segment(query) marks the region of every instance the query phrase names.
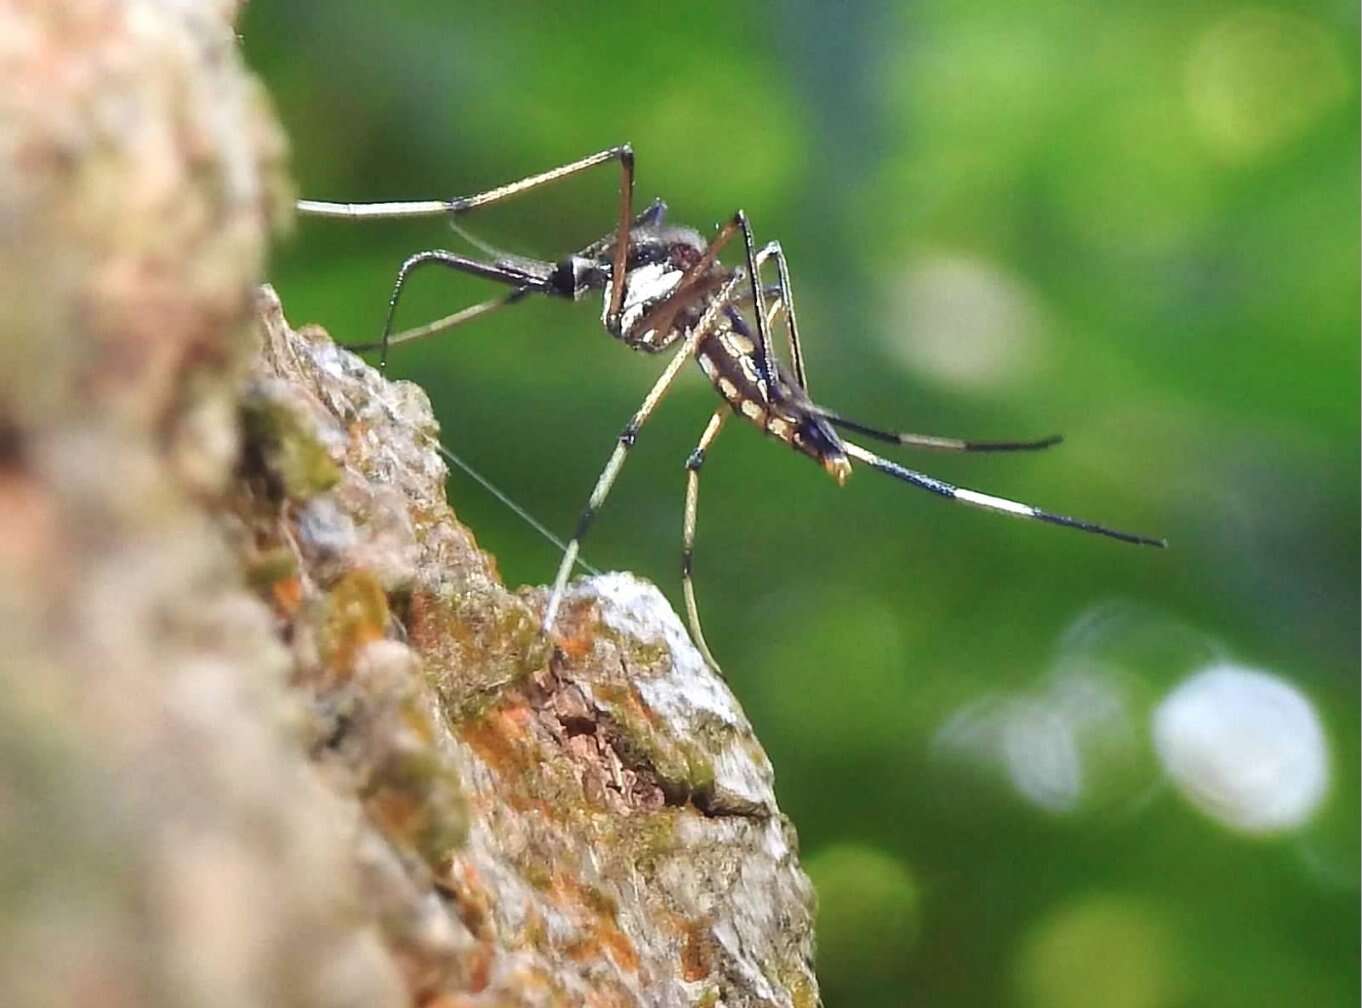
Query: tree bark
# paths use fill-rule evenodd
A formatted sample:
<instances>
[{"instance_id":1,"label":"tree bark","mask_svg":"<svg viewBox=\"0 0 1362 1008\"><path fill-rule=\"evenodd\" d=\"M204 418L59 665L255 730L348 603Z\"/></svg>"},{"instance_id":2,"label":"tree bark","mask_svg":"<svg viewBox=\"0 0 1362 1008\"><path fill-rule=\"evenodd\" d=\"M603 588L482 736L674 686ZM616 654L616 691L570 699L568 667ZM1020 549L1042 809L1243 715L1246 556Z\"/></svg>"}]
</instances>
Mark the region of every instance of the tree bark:
<instances>
[{"instance_id":1,"label":"tree bark","mask_svg":"<svg viewBox=\"0 0 1362 1008\"><path fill-rule=\"evenodd\" d=\"M280 133L261 90L240 65L229 23L236 5L148 0L0 0L0 747L0 986L7 1004L398 1005L814 1005L810 887L797 862L793 829L775 805L770 766L732 694L704 665L660 592L626 573L575 584L553 644L540 634L543 589L510 590L446 503L435 421L419 388L387 381L316 328L291 329L273 292L258 285L270 228L286 218L291 196Z\"/></svg>"}]
</instances>

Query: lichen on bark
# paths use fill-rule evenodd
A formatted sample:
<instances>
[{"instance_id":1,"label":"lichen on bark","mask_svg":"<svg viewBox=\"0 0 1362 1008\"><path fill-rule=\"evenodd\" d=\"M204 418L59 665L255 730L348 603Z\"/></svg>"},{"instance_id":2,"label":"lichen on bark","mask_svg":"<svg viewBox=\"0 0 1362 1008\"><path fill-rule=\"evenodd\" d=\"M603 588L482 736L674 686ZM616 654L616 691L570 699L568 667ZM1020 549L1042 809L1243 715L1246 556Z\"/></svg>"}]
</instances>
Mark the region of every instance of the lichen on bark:
<instances>
[{"instance_id":1,"label":"lichen on bark","mask_svg":"<svg viewBox=\"0 0 1362 1008\"><path fill-rule=\"evenodd\" d=\"M295 557L277 583L261 588L292 639L300 680L313 702L320 765L340 767L365 798L370 819L405 866L405 882L438 895L448 947L422 945L418 935L437 926L417 913L388 919L388 936L420 969L408 978L422 994L473 989L524 1004L526 978L566 1003L789 1005L814 1004L808 883L798 867L793 830L775 806L771 770L737 701L693 648L672 609L656 588L626 573L588 578L572 587L554 645L540 635L544 589L509 592L499 583L493 563L448 509L430 406L416 386L390 382L314 328L294 332L268 288L259 298L265 345L246 396L247 409L292 415L271 429L292 429L311 443L255 455L256 470L245 470L240 538L269 553L286 546ZM289 498L289 480L268 461L311 457L325 444L339 478L332 487ZM419 728L400 759L387 751L396 725ZM375 663L394 669L392 682L375 693ZM386 728L368 712L374 707L401 712ZM431 779L448 791L432 815Z\"/></svg>"},{"instance_id":2,"label":"lichen on bark","mask_svg":"<svg viewBox=\"0 0 1362 1008\"><path fill-rule=\"evenodd\" d=\"M793 829L774 804L769 763L729 689L704 666L660 593L628 574L605 575L574 585L554 642L542 635L543 589L506 590L492 561L449 508L430 404L415 385L389 382L315 328L291 329L273 292L258 286L269 232L286 214L285 148L263 92L241 66L229 20L236 5L150 0L17 0L0 6L0 702L0 982L7 1004L532 1005L815 1005L809 885L797 862Z\"/></svg>"}]
</instances>

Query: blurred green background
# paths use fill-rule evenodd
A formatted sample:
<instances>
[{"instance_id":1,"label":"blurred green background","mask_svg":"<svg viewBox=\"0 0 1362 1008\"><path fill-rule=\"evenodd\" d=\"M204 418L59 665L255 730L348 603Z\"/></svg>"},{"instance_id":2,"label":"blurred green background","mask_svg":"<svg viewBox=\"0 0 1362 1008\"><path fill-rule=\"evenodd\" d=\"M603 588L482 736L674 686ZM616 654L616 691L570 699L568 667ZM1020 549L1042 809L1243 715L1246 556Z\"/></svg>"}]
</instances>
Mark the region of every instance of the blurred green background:
<instances>
[{"instance_id":1,"label":"blurred green background","mask_svg":"<svg viewBox=\"0 0 1362 1008\"><path fill-rule=\"evenodd\" d=\"M1359 287L1358 24L1356 4L918 2L909 4L554 4L251 0L241 28L247 58L267 83L292 139L295 177L308 198L363 200L465 195L627 140L637 148L639 202L662 195L676 220L706 230L740 206L790 256L815 397L868 423L988 440L1065 433L1064 446L1035 456L901 456L942 478L1171 540L1164 553L957 507L861 469L841 491L815 465L735 423L712 450L702 486L696 580L708 637L769 751L821 898L818 968L828 1005L1356 1005L1358 998ZM663 363L614 345L599 326L600 305L534 301L394 354L390 371L428 389L450 444L559 533L568 533L616 435ZM342 342L375 339L396 265L415 249L462 246L443 224L304 222L278 250L270 273L294 322L320 321ZM683 463L716 400L694 368L645 431L583 552L597 567L639 571L678 600ZM483 240L554 259L610 229L618 176L608 170L464 220ZM1225 663L1262 671L1303 699L1304 727L1278 704L1214 702L1182 747L1156 745L1156 711L1189 675ZM513 584L551 579L557 553L457 474L450 497ZM488 284L433 270L413 280L399 322L411 326L492 295Z\"/></svg>"}]
</instances>

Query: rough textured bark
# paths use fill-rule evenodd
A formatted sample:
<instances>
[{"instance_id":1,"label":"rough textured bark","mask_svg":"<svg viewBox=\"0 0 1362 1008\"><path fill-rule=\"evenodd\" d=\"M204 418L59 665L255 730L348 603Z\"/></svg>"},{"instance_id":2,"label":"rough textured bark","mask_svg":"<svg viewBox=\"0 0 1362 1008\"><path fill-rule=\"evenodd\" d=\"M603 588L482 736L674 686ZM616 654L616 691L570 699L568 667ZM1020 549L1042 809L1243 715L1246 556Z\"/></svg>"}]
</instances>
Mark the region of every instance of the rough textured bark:
<instances>
[{"instance_id":1,"label":"rough textured bark","mask_svg":"<svg viewBox=\"0 0 1362 1008\"><path fill-rule=\"evenodd\" d=\"M430 407L415 386L389 383L315 329L290 330L271 291L257 288L269 228L289 202L280 135L260 91L240 66L229 24L235 3L187 4L164 0L0 0L0 768L0 987L8 1004L812 1005L810 891L771 791L771 769L731 693L703 665L657 589L623 573L579 583L565 608L556 648L539 634L543 590L510 591L447 505Z\"/></svg>"}]
</instances>

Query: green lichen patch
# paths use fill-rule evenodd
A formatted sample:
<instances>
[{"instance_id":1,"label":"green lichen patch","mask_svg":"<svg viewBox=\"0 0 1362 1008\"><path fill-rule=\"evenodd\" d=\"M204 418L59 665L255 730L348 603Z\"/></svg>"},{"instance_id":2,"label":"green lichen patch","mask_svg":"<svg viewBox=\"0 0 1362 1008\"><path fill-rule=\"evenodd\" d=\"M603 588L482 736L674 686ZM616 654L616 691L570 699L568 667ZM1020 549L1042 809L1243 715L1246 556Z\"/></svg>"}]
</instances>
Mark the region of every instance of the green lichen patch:
<instances>
[{"instance_id":1,"label":"green lichen patch","mask_svg":"<svg viewBox=\"0 0 1362 1008\"><path fill-rule=\"evenodd\" d=\"M244 396L240 405L246 467L264 476L273 495L300 502L332 488L340 481L341 471L314 433L311 425L296 408L282 398L271 396L261 389L256 389Z\"/></svg>"},{"instance_id":2,"label":"green lichen patch","mask_svg":"<svg viewBox=\"0 0 1362 1008\"><path fill-rule=\"evenodd\" d=\"M413 751L394 753L378 770L366 793L365 803L373 819L397 846L413 851L434 870L445 863L452 852L465 844L468 827L468 811L457 774L431 747Z\"/></svg>"},{"instance_id":3,"label":"green lichen patch","mask_svg":"<svg viewBox=\"0 0 1362 1008\"><path fill-rule=\"evenodd\" d=\"M247 582L255 591L262 592L270 590L277 583L296 576L298 572L297 558L291 549L281 546L274 546L258 551L246 560L244 573Z\"/></svg>"},{"instance_id":4,"label":"green lichen patch","mask_svg":"<svg viewBox=\"0 0 1362 1008\"><path fill-rule=\"evenodd\" d=\"M422 655L431 681L441 698L449 720L456 724L478 717L508 688L524 682L531 673L547 664L552 648L541 636L537 620L524 604L502 592L472 591L444 597L416 590L407 601L404 620L411 646Z\"/></svg>"},{"instance_id":5,"label":"green lichen patch","mask_svg":"<svg viewBox=\"0 0 1362 1008\"><path fill-rule=\"evenodd\" d=\"M631 817L621 820L616 836L622 849L626 851L631 861L645 871L652 871L657 864L680 848L681 841L677 831L680 817L694 814L693 811L667 806L644 815Z\"/></svg>"},{"instance_id":6,"label":"green lichen patch","mask_svg":"<svg viewBox=\"0 0 1362 1008\"><path fill-rule=\"evenodd\" d=\"M354 570L342 576L326 595L318 635L322 659L327 668L341 675L348 675L353 666L356 653L366 644L384 638L389 622L389 613L386 596L376 578L365 570Z\"/></svg>"}]
</instances>

